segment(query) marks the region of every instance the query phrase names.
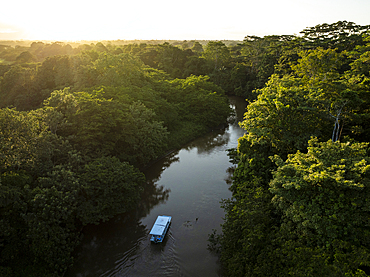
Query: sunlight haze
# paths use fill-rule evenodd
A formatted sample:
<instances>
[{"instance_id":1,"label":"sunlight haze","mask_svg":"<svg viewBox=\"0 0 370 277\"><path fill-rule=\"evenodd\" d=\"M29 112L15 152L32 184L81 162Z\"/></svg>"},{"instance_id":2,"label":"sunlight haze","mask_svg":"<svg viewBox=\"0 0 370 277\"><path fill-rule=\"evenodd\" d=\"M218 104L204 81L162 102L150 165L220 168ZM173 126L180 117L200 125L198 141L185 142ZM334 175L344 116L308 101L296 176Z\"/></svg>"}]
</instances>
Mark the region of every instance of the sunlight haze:
<instances>
[{"instance_id":1,"label":"sunlight haze","mask_svg":"<svg viewBox=\"0 0 370 277\"><path fill-rule=\"evenodd\" d=\"M274 1L270 0L248 1L205 1L193 0L178 2L167 0L150 1L146 0L136 1L76 1L68 0L60 2L42 0L30 1L21 0L3 2L0 14L0 40L28 39L33 40L104 40L127 39L175 39L179 40L204 39L223 39L242 40L247 35L263 35L297 34L305 28L324 23L332 23L344 20L353 22L360 25L370 25L370 0L364 0L326 0L322 1L314 0L288 0Z\"/></svg>"}]
</instances>

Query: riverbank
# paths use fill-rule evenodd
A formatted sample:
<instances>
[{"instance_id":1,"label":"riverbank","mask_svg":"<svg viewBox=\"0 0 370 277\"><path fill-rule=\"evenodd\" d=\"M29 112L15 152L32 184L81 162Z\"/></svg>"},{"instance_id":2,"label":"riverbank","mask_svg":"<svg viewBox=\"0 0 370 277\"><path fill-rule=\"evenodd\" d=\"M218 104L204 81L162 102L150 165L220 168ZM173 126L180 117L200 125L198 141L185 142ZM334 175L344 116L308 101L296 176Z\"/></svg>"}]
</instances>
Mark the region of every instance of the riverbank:
<instances>
[{"instance_id":1,"label":"riverbank","mask_svg":"<svg viewBox=\"0 0 370 277\"><path fill-rule=\"evenodd\" d=\"M124 216L119 215L109 221L96 226L92 225L85 228L82 244L77 248L75 265L68 271L67 277L92 275L107 276L190 276L220 276L221 270L217 256L207 250L208 236L214 229L218 229L223 221L224 211L220 207L220 200L232 196L225 181L228 177L227 169L231 166L226 149L237 147L237 140L244 132L234 123L221 130L215 130L195 139L156 161L144 171L147 180L142 199L135 210ZM157 216L162 214L167 214L173 216L173 221L163 244L159 245L150 245L148 233Z\"/></svg>"}]
</instances>

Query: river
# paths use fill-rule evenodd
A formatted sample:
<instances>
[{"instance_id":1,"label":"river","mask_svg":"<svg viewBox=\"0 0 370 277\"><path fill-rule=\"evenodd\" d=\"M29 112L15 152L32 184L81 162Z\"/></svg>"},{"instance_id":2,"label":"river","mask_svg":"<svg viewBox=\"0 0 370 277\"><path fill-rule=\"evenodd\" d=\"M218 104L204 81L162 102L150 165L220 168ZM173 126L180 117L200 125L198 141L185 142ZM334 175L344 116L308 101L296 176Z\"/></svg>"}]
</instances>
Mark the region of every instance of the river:
<instances>
[{"instance_id":1,"label":"river","mask_svg":"<svg viewBox=\"0 0 370 277\"><path fill-rule=\"evenodd\" d=\"M193 141L177 151L173 152L152 165L144 172L148 181L144 190L142 201L134 212L118 216L102 224L87 226L83 229L84 238L77 250L74 266L66 272L65 277L110 276L131 276L135 277L176 276L192 277L201 276L222 276L221 270L217 256L207 249L208 241L208 236L214 229L220 232L223 221L224 211L220 206L220 200L232 197L227 180L231 177L228 169L232 166L229 161L226 149L237 147L237 139L243 135L243 130L238 127L238 120L242 119L245 108L245 102L239 97L230 97L230 104L237 113L226 128L213 131ZM172 222L164 242L160 244L152 244L149 240L149 232L158 215L172 215Z\"/></svg>"}]
</instances>

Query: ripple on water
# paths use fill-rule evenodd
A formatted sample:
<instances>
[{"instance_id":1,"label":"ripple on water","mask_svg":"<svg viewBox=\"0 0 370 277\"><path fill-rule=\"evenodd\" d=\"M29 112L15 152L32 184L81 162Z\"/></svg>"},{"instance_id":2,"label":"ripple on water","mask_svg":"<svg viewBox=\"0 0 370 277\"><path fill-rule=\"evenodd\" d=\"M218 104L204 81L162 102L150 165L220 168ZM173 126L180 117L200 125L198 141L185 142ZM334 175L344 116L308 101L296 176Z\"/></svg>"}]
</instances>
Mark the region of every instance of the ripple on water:
<instances>
[{"instance_id":1,"label":"ripple on water","mask_svg":"<svg viewBox=\"0 0 370 277\"><path fill-rule=\"evenodd\" d=\"M170 229L163 243L154 244L149 241L148 236L143 237L131 248L127 251L120 254L116 261L115 267L106 272L100 276L104 277L139 276L184 276L181 271L176 250L176 240L172 234Z\"/></svg>"},{"instance_id":2,"label":"ripple on water","mask_svg":"<svg viewBox=\"0 0 370 277\"><path fill-rule=\"evenodd\" d=\"M146 169L146 175L152 185L148 187L149 202L143 202L139 211L130 219L117 219L86 230L85 244L81 247L75 265L66 276L71 277L104 276L154 277L158 276L175 277L221 276L220 268L217 257L208 251L207 247L209 234L215 229L220 230L220 225L223 221L224 211L220 206L220 200L232 197L225 180L230 180L229 169L231 165L226 150L238 146L238 138L245 132L237 126L237 119L241 119L245 109L245 103L240 103L240 109L238 109L239 102L234 99L233 104L237 114L234 123L224 130L216 130L190 143L172 155L164 158ZM169 213L173 216L173 221L164 242L154 245L149 240L149 231L157 215ZM162 195L163 190L157 188L162 188L168 192L164 200L154 204L149 200Z\"/></svg>"}]
</instances>

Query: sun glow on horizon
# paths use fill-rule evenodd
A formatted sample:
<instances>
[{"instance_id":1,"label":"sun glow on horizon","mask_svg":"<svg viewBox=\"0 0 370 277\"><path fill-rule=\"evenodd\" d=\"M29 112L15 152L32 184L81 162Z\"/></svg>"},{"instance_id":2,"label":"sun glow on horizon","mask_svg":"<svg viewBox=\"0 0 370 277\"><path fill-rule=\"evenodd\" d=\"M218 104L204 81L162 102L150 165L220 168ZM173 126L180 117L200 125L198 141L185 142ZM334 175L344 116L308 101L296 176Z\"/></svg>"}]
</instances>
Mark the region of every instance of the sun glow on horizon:
<instances>
[{"instance_id":1,"label":"sun glow on horizon","mask_svg":"<svg viewBox=\"0 0 370 277\"><path fill-rule=\"evenodd\" d=\"M315 0L282 0L278 1L266 0L241 2L234 0L227 2L190 0L181 4L168 0L151 1L147 0L118 2L111 0L99 3L75 0L67 0L63 2L55 2L43 0L28 1L20 0L3 3L0 13L0 40L8 39L53 40L67 40L71 41L90 40L145 39L176 39L180 40L203 39L230 39L241 40L247 35L263 35L297 34L305 28L324 23L332 23L342 20L351 21L360 25L370 25L370 19L367 12L370 8L370 1L362 0L354 0L350 2L343 0L329 0L325 1Z\"/></svg>"}]
</instances>

